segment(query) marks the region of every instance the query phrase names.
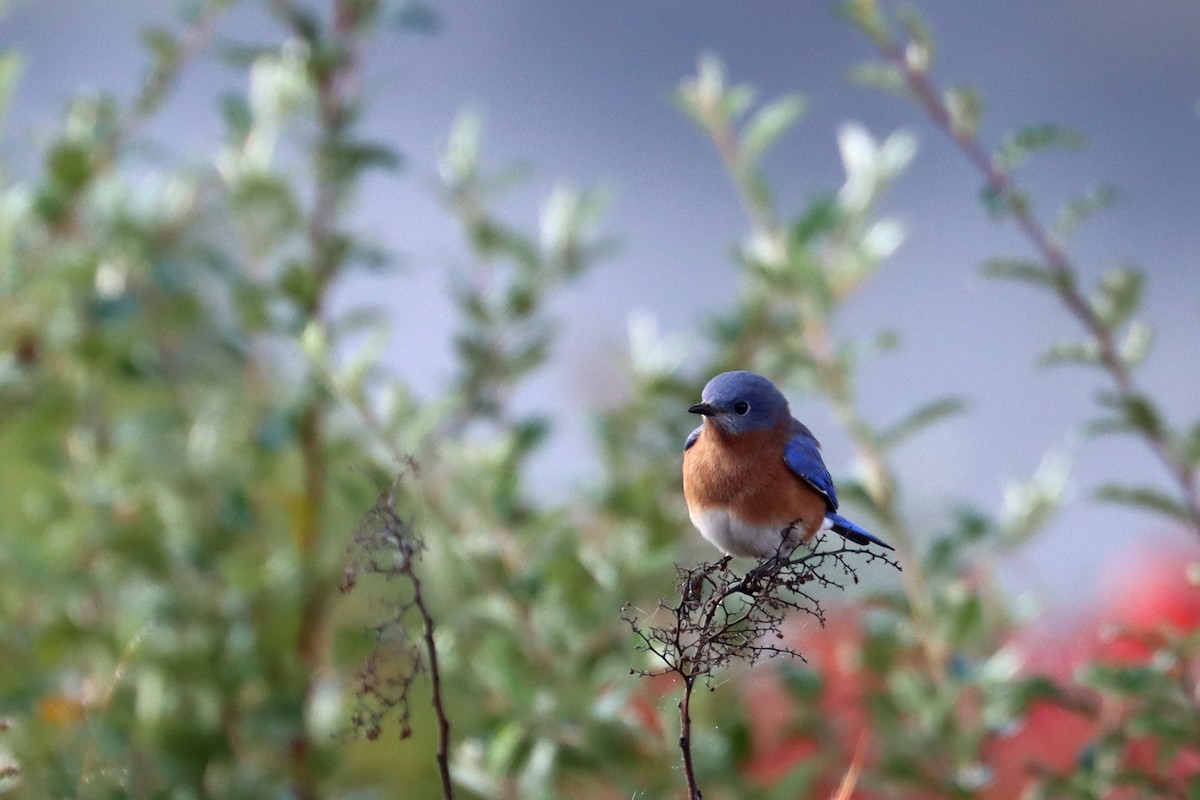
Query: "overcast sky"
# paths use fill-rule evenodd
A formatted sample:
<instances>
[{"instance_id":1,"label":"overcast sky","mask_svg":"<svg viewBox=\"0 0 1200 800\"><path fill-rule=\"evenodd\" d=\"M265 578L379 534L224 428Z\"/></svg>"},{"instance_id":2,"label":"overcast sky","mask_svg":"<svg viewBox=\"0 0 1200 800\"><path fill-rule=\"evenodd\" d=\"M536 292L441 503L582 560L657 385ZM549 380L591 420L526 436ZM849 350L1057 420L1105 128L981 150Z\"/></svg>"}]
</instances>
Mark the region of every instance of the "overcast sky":
<instances>
[{"instance_id":1,"label":"overcast sky","mask_svg":"<svg viewBox=\"0 0 1200 800\"><path fill-rule=\"evenodd\" d=\"M467 263L457 230L431 192L439 156L455 114L467 104L484 112L487 163L529 160L535 176L509 207L534 223L537 199L559 180L611 187L614 199L605 228L622 242L620 252L566 292L555 308L562 330L552 364L518 397L522 408L553 411L559 434L536 465L538 481L561 489L586 483L590 469L589 414L621 395L614 355L622 351L629 312L645 308L667 332L699 340L699 324L731 299L736 277L727 254L746 229L738 204L707 141L669 103L670 92L704 51L720 54L734 80L756 85L765 99L790 91L806 94L812 110L767 161L785 212L798 211L806 197L840 182L835 133L845 120L858 120L880 137L901 126L917 135L921 152L886 204L908 229L908 241L840 320L847 333L898 329L905 345L899 354L868 366L861 380L866 415L883 423L940 394L961 393L973 401L970 414L917 440L899 455L915 509L944 509L956 497L996 508L1006 480L1030 473L1048 446L1064 445L1092 411L1089 381L1073 371L1036 371L1033 358L1048 342L1076 334L1072 320L1043 294L978 277L984 258L1030 252L1013 230L990 223L976 201L980 180L934 130L905 102L850 85L845 72L870 54L864 41L836 15L834 2L653 0L458 2L436 4L442 23L437 36L381 39L372 55L370 129L406 153L408 169L395 181L375 181L358 209L358 223L399 250L407 269L397 277L356 279L338 297L339 305L382 304L396 322L388 363L424 392L442 386L451 372L447 272ZM984 137L993 146L1014 125L1051 121L1085 130L1091 145L1082 152L1038 157L1026 178L1041 208L1051 214L1062 200L1102 182L1120 189L1120 204L1082 232L1072 252L1089 276L1114 263L1138 263L1148 276L1147 304L1159 336L1143 380L1179 423L1200 416L1200 117L1200 4L1192 0L1006 0L925 0L920 3L940 44L934 74L946 83L973 82L985 96ZM0 23L0 45L24 51L27 69L10 113L3 153L18 175L73 91L83 88L131 91L146 64L136 40L141 23L169 19L164 0L46 0L18 2ZM1164 473L1136 444L1112 440L1080 444L1073 479L1079 498L1042 539L1006 565L1010 577L1060 603L1086 591L1126 544L1148 534L1172 540L1162 522L1139 513L1086 503L1087 488L1109 480L1161 484ZM213 102L222 87L237 88L239 75L209 61L190 71L153 134L182 154L211 152L220 135ZM834 474L848 467L849 449L819 405L794 397L795 408L821 437ZM247 40L274 35L261 14L247 7L221 27L221 37Z\"/></svg>"}]
</instances>

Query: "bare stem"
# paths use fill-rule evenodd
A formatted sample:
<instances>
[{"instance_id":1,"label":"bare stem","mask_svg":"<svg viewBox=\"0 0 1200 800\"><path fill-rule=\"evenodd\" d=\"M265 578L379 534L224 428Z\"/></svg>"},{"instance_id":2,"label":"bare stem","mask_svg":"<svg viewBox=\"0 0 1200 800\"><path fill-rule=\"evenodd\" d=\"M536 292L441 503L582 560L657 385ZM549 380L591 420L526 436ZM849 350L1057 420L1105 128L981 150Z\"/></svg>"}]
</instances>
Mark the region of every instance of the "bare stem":
<instances>
[{"instance_id":1,"label":"bare stem","mask_svg":"<svg viewBox=\"0 0 1200 800\"><path fill-rule=\"evenodd\" d=\"M697 782L693 762L691 728L690 703L695 683L695 675L684 676L684 693L679 703L680 721L680 735L679 744L681 748L689 800L702 800L702 794Z\"/></svg>"},{"instance_id":2,"label":"bare stem","mask_svg":"<svg viewBox=\"0 0 1200 800\"><path fill-rule=\"evenodd\" d=\"M388 581L401 577L408 585L392 614L373 628L375 648L357 675L357 707L350 718L353 729L371 740L378 739L387 716L398 710L401 739L410 736L410 691L422 671L429 676L432 690L432 704L438 725L438 748L436 757L444 800L453 800L454 795L449 762L451 725L445 708L442 677L436 641L436 624L428 606L416 564L426 545L412 524L398 515L395 504L399 478L390 490L380 493L374 506L363 515L350 546L351 562L347 567L340 588L342 592L352 591L361 575L377 575ZM420 643L414 641L407 622L413 610L422 620L422 637ZM415 472L415 464L410 459L405 462L408 469Z\"/></svg>"},{"instance_id":3,"label":"bare stem","mask_svg":"<svg viewBox=\"0 0 1200 800\"><path fill-rule=\"evenodd\" d=\"M427 654L429 675L432 688L432 703L438 724L438 750L436 755L444 800L453 800L453 792L449 764L450 736L450 723L444 708L442 696L442 684L434 632L434 621L425 603L421 588L421 582L409 558L406 573L412 584L414 596L414 603L423 621L423 634Z\"/></svg>"},{"instance_id":4,"label":"bare stem","mask_svg":"<svg viewBox=\"0 0 1200 800\"><path fill-rule=\"evenodd\" d=\"M1076 318L1097 346L1100 364L1112 381L1122 402L1135 402L1143 396L1134 379L1128 363L1120 356L1113 330L1101 320L1076 283L1072 263L1062 245L1053 238L1032 211L1009 173L999 168L972 131L955 125L941 92L925 70L910 64L900 46L881 31L868 32L884 59L902 73L909 89L932 121L953 140L966 158L981 173L990 189L1004 201L1018 228L1039 255L1055 279L1056 291L1069 313ZM1173 449L1165 431L1142 429L1140 434L1181 492L1191 529L1200 536L1200 486L1195 469Z\"/></svg>"}]
</instances>

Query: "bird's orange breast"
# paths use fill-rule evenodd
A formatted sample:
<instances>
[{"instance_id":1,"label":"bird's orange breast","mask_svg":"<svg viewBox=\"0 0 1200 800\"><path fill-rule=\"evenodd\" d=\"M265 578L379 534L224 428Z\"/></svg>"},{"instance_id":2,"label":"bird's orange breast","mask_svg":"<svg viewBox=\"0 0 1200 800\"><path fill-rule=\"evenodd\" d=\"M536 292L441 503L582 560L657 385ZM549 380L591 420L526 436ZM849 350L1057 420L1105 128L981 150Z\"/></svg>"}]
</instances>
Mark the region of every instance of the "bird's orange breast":
<instances>
[{"instance_id":1,"label":"bird's orange breast","mask_svg":"<svg viewBox=\"0 0 1200 800\"><path fill-rule=\"evenodd\" d=\"M706 421L697 441L683 453L683 487L688 507L697 509L726 508L746 524L784 526L800 520L807 538L822 524L827 509L825 499L788 468L783 458L784 443L791 432L778 428L737 435L725 434Z\"/></svg>"}]
</instances>

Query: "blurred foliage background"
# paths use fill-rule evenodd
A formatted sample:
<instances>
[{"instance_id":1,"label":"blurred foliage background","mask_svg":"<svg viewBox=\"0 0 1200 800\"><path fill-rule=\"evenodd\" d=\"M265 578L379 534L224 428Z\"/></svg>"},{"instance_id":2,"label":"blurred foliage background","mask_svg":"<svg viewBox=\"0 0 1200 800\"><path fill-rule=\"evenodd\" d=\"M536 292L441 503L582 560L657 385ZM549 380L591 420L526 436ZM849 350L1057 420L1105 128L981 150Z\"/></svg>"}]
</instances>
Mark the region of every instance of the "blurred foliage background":
<instances>
[{"instance_id":1,"label":"blurred foliage background","mask_svg":"<svg viewBox=\"0 0 1200 800\"><path fill-rule=\"evenodd\" d=\"M1048 291L1081 332L1045 357L1098 370L1103 386L1089 433L1130 435L1166 467L1158 486L1132 476L1098 489L1099 498L1162 514L1192 548L1140 559L1099 608L1050 624L994 576L994 557L1026 546L1065 501L1069 457L1052 451L1030 479L997 489L999 514L963 503L946 510L943 530L926 531L906 500L921 474L897 475L892 454L927 427L964 410L964 398L934 397L897 420L869 420L859 402L861 376L897 345L887 330L844 330L838 313L901 246L905 230L880 204L916 151L907 133L878 137L849 122L836 138L845 180L795 209L781 208L764 156L805 109L800 97L760 100L709 55L675 93L676 103L712 143L745 209L747 234L732 254L739 292L702 330L705 357L691 360L645 316L631 320L629 350L619 358L627 396L595 421L598 474L590 486L553 501L529 481L528 461L553 433L547 418L516 409L512 397L547 362L559 325L551 311L556 295L615 251L603 227L605 192L560 186L543 199L537 219L512 218L503 202L522 170L484 168L480 117L465 112L448 135L436 190L473 256L451 279L456 331L453 379L434 396L417 396L408 377L381 366L388 320L366 309L332 310L330 296L360 271L389 269L394 255L356 223L363 186L374 174L402 169L404 154L362 132L372 98L362 78L375 49L437 28L433 9L383 0L262 1L276 38L254 45L214 42L212 32L237 0L190 3L174 26L146 30L145 82L131 99L101 93L78 96L55 124L34 177L3 183L0 216L0 797L350 798L439 796L427 673L414 682L410 741L388 722L379 741L363 742L349 724L373 635L407 588L366 574L347 596L337 592L359 522L385 489L427 545L417 566L436 627L457 793L480 798L680 797L674 686L630 676L640 656L619 613L625 601L647 610L673 591L673 563L694 553L678 480L680 446L692 422L683 411L715 371L753 368L830 411L856 455L837 478L848 503L900 552L902 579L875 574L842 598L828 628L784 627L808 660L732 670L694 708L698 779L707 797L929 797L1200 797L1200 593L1196 562L1200 421L1172 421L1137 378L1154 326L1140 310L1141 271L1120 267L1090 285L1070 259L1070 233L1109 198L1094 192L1068 202L1056 225L1043 224L1017 179L1038 150L1079 144L1073 132L1052 126L1017 128L993 153L978 141L979 94L934 81L932 37L917 14L854 0L842 12L880 52L856 77L913 100L980 171L984 209L1028 238L1027 253L997 258L988 271ZM214 52L240 74L240 88L217 104L225 138L218 151L176 161L153 149L146 132L184 71ZM7 95L21 78L19 49L0 56L0 89ZM405 295L386 307L395 316L423 298ZM404 668L406 650L381 650Z\"/></svg>"}]
</instances>

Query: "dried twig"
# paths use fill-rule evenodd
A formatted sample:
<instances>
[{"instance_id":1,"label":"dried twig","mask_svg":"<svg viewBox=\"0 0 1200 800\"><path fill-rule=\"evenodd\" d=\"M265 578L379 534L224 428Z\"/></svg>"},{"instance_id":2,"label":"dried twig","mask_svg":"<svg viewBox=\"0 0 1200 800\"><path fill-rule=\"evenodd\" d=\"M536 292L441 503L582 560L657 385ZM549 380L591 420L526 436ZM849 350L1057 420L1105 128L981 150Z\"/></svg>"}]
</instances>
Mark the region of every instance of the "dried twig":
<instances>
[{"instance_id":1,"label":"dried twig","mask_svg":"<svg viewBox=\"0 0 1200 800\"><path fill-rule=\"evenodd\" d=\"M400 589L401 597L392 601L391 611L382 622L369 629L375 640L371 654L356 675L356 708L350 719L353 729L372 741L380 737L386 717L395 711L400 721L400 738L408 738L412 732L410 724L410 692L418 676L426 673L432 686L432 703L438 724L438 744L437 759L444 800L451 800L453 793L449 767L450 724L443 702L442 683L435 637L435 623L426 602L415 566L426 546L411 524L396 512L394 486L380 494L376 503L361 519L350 546L351 562L346 568L340 588L343 593L353 590L362 575L380 575L386 580L401 579L406 585ZM420 639L413 631L410 622L415 616L421 627Z\"/></svg>"},{"instance_id":2,"label":"dried twig","mask_svg":"<svg viewBox=\"0 0 1200 800\"><path fill-rule=\"evenodd\" d=\"M790 552L783 551L740 577L730 567L730 558L689 568L676 565L679 597L673 604L661 600L655 612L646 616L627 603L622 615L640 641L640 648L656 657L661 666L632 670L633 674L648 676L671 674L678 676L684 687L680 705L680 745L690 800L702 798L693 766L690 703L697 682L702 679L709 688L716 672L736 658L752 663L764 657L787 655L803 659L803 655L785 642L781 627L788 612L808 614L824 625L824 608L811 590L816 587L844 587L845 582L859 582L850 558L861 557L867 564L878 560L899 569L899 564L887 555L840 540L838 546L830 546L824 535ZM666 616L664 624L655 624L655 616Z\"/></svg>"}]
</instances>

